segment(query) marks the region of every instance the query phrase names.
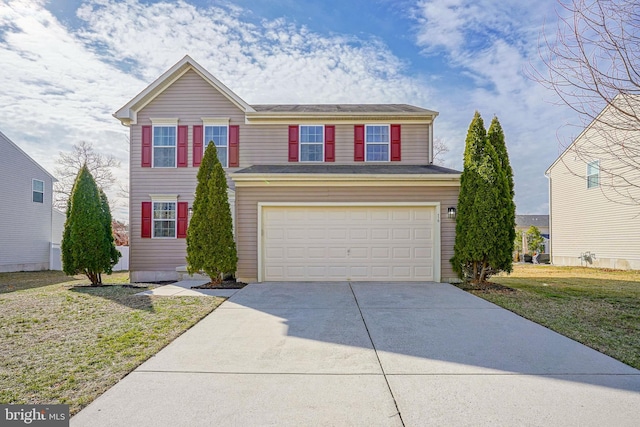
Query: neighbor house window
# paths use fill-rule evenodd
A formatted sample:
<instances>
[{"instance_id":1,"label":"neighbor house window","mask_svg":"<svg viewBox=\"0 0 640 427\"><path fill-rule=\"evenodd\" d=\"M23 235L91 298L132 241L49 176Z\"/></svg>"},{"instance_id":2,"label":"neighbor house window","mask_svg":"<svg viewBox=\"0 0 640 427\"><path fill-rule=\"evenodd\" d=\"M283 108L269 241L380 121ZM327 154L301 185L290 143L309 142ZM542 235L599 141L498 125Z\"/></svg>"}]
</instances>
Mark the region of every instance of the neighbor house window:
<instances>
[{"instance_id":1,"label":"neighbor house window","mask_svg":"<svg viewBox=\"0 0 640 427\"><path fill-rule=\"evenodd\" d=\"M32 182L32 201L38 203L44 203L44 181L33 179Z\"/></svg>"},{"instance_id":2,"label":"neighbor house window","mask_svg":"<svg viewBox=\"0 0 640 427\"><path fill-rule=\"evenodd\" d=\"M324 127L320 125L316 126L310 126L300 125L300 137L299 141L300 153L300 162L322 162L324 159Z\"/></svg>"},{"instance_id":3,"label":"neighbor house window","mask_svg":"<svg viewBox=\"0 0 640 427\"><path fill-rule=\"evenodd\" d=\"M153 126L153 167L176 167L176 136L177 126Z\"/></svg>"},{"instance_id":4,"label":"neighbor house window","mask_svg":"<svg viewBox=\"0 0 640 427\"><path fill-rule=\"evenodd\" d=\"M599 162L598 160L587 163L587 188L594 188L599 186L599 181L600 173Z\"/></svg>"},{"instance_id":5,"label":"neighbor house window","mask_svg":"<svg viewBox=\"0 0 640 427\"><path fill-rule=\"evenodd\" d=\"M389 134L389 125L367 125L365 131L365 143L366 161L389 161L389 147L390 143Z\"/></svg>"},{"instance_id":6,"label":"neighbor house window","mask_svg":"<svg viewBox=\"0 0 640 427\"><path fill-rule=\"evenodd\" d=\"M228 168L228 126L214 125L216 126L204 126L204 151L212 140L217 150L217 156L223 168Z\"/></svg>"},{"instance_id":7,"label":"neighbor house window","mask_svg":"<svg viewBox=\"0 0 640 427\"><path fill-rule=\"evenodd\" d=\"M153 202L153 238L176 238L176 202Z\"/></svg>"}]
</instances>

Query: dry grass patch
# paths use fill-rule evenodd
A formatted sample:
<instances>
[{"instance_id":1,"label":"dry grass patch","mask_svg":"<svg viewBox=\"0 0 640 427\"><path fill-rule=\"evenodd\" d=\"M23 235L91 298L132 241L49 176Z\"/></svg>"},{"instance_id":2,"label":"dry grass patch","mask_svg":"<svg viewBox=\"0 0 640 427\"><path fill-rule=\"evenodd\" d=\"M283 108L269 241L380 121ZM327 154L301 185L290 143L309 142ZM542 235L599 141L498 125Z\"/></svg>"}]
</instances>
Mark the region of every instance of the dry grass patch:
<instances>
[{"instance_id":1,"label":"dry grass patch","mask_svg":"<svg viewBox=\"0 0 640 427\"><path fill-rule=\"evenodd\" d=\"M87 278L67 277L61 272L36 272L32 273L0 273L0 385L0 403L68 403L73 415L117 382L128 373L217 307L224 299L203 297L154 297L133 295L146 289L142 287L133 288L121 285L128 283L128 273L117 273L102 279L112 286L90 287Z\"/></svg>"},{"instance_id":2,"label":"dry grass patch","mask_svg":"<svg viewBox=\"0 0 640 427\"><path fill-rule=\"evenodd\" d=\"M625 271L579 267L562 267L539 265L516 265L512 275L500 275L492 278L493 282L515 290L515 293L489 289L480 290L466 289L483 298L632 366L640 370L640 271Z\"/></svg>"}]
</instances>

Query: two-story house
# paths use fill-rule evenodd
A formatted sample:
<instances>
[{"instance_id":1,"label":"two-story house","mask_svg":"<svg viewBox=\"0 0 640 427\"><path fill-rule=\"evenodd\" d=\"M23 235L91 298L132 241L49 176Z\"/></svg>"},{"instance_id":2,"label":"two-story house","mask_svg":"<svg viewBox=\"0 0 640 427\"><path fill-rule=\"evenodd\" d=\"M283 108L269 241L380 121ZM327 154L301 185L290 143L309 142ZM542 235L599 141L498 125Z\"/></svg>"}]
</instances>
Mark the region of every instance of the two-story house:
<instances>
[{"instance_id":1,"label":"two-story house","mask_svg":"<svg viewBox=\"0 0 640 427\"><path fill-rule=\"evenodd\" d=\"M197 181L196 176L207 142L213 141L229 178L229 192L239 259L236 277L243 281L440 281L455 277L448 260L452 257L455 229L454 215L459 191L460 172L433 165L433 122L438 113L414 106L391 104L249 105L187 55L113 115L130 129L130 268L132 281L168 280L177 278L176 268L185 265L187 227Z\"/></svg>"},{"instance_id":2,"label":"two-story house","mask_svg":"<svg viewBox=\"0 0 640 427\"><path fill-rule=\"evenodd\" d=\"M626 113L638 108L638 98L618 95L613 102L622 104L621 111L609 104L575 139L545 172L549 186L549 210L550 248L551 262L556 265L577 266L581 265L619 269L640 269L640 216L637 211L640 198L640 181L638 177L638 148L640 144L640 131L637 127L637 120Z\"/></svg>"},{"instance_id":3,"label":"two-story house","mask_svg":"<svg viewBox=\"0 0 640 427\"><path fill-rule=\"evenodd\" d=\"M64 222L64 215L52 209L52 195L55 178L0 131L0 202L0 242L0 272L47 270L51 268L51 243L60 243L61 231Z\"/></svg>"}]
</instances>

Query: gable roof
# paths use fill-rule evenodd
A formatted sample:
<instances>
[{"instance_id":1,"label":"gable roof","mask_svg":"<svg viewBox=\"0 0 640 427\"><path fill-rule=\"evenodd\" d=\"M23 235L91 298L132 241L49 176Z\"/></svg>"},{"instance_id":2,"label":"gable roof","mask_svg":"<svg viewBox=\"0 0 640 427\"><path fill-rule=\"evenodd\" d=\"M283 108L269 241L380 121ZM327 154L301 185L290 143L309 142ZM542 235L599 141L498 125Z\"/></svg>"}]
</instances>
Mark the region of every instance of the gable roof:
<instances>
[{"instance_id":1,"label":"gable roof","mask_svg":"<svg viewBox=\"0 0 640 427\"><path fill-rule=\"evenodd\" d=\"M580 133L563 151L551 165L545 170L545 175L548 176L550 172L558 163L587 133L591 129L597 125L595 124L601 123L602 118L610 109L615 108L614 104L621 102L625 102L625 98L627 99L636 100L640 99L637 95L631 95L619 93L603 109Z\"/></svg>"},{"instance_id":2,"label":"gable roof","mask_svg":"<svg viewBox=\"0 0 640 427\"><path fill-rule=\"evenodd\" d=\"M0 131L0 141L6 141L7 144L13 147L19 151L23 156L36 166L52 179L53 183L59 181L50 173L45 169L16 144Z\"/></svg>"},{"instance_id":3,"label":"gable roof","mask_svg":"<svg viewBox=\"0 0 640 427\"><path fill-rule=\"evenodd\" d=\"M137 122L137 112L142 109L188 71L193 70L208 83L234 104L241 110L245 112L251 112L255 110L252 107L217 79L188 55L186 55L181 60L163 74L126 104L112 115L121 121L123 125L128 126Z\"/></svg>"},{"instance_id":4,"label":"gable roof","mask_svg":"<svg viewBox=\"0 0 640 427\"><path fill-rule=\"evenodd\" d=\"M112 115L124 125L128 126L137 122L137 113L152 101L188 71L193 70L202 78L245 113L247 123L286 123L292 119L302 121L320 121L326 119L339 121L343 123L351 122L358 123L368 119L393 121L399 123L424 122L432 122L439 112L405 104L271 104L249 105L188 55L187 55Z\"/></svg>"}]
</instances>

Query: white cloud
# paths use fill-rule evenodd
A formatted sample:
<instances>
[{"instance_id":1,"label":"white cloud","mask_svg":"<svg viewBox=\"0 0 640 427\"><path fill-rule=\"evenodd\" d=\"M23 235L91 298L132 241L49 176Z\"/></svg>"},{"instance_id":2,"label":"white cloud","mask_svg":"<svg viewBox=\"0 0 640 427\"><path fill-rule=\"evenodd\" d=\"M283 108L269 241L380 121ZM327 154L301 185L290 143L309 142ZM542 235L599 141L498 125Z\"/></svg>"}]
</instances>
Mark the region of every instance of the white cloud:
<instances>
[{"instance_id":1,"label":"white cloud","mask_svg":"<svg viewBox=\"0 0 640 427\"><path fill-rule=\"evenodd\" d=\"M429 107L430 91L405 73L405 65L380 41L337 36L325 37L281 19L254 24L244 17L245 11L239 8L197 7L184 1L146 4L134 0L120 1L102 0L88 1L78 9L77 15L83 23L78 30L67 27L46 10L43 2L12 0L0 6L0 29L6 29L0 40L3 64L0 74L5 89L0 94L0 128L52 173L58 151L68 151L73 143L86 139L102 152L114 154L124 163L117 176L125 183L127 162L126 130L110 115L185 55L189 54L233 90L250 103L406 102ZM119 218L126 217L126 211L122 208L115 214Z\"/></svg>"},{"instance_id":2,"label":"white cloud","mask_svg":"<svg viewBox=\"0 0 640 427\"><path fill-rule=\"evenodd\" d=\"M440 130L448 141L453 142L448 158L449 162L463 150L465 133L474 111L480 111L487 127L494 114L498 116L505 131L511 162L515 172L516 184L516 202L519 213L544 212L547 207L545 169L556 159L558 142L556 132L568 119L571 113L551 104L552 94L527 76L527 67L540 65L538 57L538 38L546 19L555 19L554 1L528 2L506 2L502 0L420 0L413 13L416 23L416 43L423 48L425 56L443 55L451 67L461 70L474 84L458 88L447 87L437 98L443 102L436 105L441 114Z\"/></svg>"}]
</instances>

